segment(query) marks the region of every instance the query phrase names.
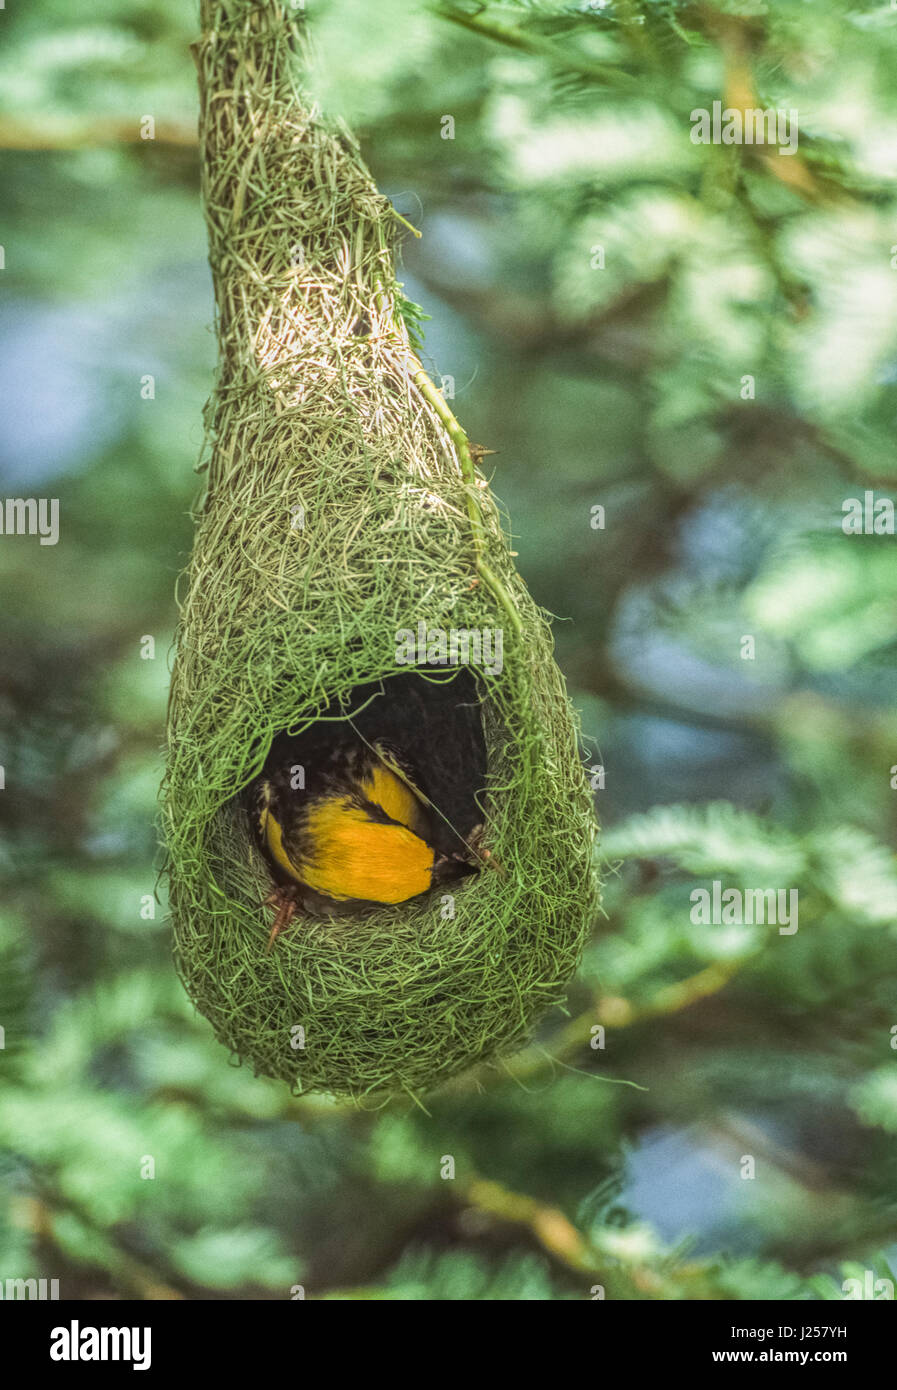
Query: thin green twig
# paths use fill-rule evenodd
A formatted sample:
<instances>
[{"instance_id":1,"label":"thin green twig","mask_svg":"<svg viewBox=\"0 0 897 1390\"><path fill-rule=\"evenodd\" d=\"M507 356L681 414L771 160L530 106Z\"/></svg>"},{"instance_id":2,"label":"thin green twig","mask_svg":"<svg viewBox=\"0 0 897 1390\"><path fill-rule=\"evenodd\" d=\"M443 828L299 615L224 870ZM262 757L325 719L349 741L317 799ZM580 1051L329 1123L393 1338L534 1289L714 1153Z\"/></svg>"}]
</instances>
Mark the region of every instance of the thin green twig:
<instances>
[{"instance_id":1,"label":"thin green twig","mask_svg":"<svg viewBox=\"0 0 897 1390\"><path fill-rule=\"evenodd\" d=\"M474 540L477 572L508 616L516 637L521 639L523 631L519 615L513 600L501 580L483 556L485 537L476 491L478 484L476 469L467 434L448 406L443 395L435 386L423 368L418 366L412 373L412 378L445 427L457 451L462 475L466 485L467 508Z\"/></svg>"}]
</instances>

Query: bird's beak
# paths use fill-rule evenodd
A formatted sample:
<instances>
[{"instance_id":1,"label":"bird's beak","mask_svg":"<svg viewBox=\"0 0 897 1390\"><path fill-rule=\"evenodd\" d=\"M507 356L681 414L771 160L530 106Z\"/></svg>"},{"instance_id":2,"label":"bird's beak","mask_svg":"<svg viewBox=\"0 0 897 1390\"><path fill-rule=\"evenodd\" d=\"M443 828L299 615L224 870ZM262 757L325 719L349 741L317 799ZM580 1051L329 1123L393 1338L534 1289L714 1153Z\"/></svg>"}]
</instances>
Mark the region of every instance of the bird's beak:
<instances>
[{"instance_id":1,"label":"bird's beak","mask_svg":"<svg viewBox=\"0 0 897 1390\"><path fill-rule=\"evenodd\" d=\"M434 885L454 880L474 872L477 866L473 860L461 854L439 856L435 861L432 871L432 881Z\"/></svg>"}]
</instances>

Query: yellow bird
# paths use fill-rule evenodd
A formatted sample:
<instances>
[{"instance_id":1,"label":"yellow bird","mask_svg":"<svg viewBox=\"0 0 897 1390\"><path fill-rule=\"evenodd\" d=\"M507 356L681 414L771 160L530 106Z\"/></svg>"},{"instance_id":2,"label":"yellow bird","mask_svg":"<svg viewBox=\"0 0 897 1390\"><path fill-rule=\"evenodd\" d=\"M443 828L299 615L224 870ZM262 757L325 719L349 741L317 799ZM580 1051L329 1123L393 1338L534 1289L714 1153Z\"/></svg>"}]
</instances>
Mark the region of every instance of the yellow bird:
<instances>
[{"instance_id":1,"label":"yellow bird","mask_svg":"<svg viewBox=\"0 0 897 1390\"><path fill-rule=\"evenodd\" d=\"M403 698L397 710L398 683L384 682L391 698L367 706L363 714L348 722L321 721L299 736L276 736L262 771L249 788L249 809L258 842L271 870L273 886L268 902L277 908L268 948L301 908L314 915L351 915L416 898L436 885L475 871L478 852L473 846L483 819L472 789L459 775L459 758L467 764L468 783L481 786L486 766L479 709L468 703L452 718L458 700L428 694L430 681L409 687L410 675L400 679ZM420 756L426 731L418 704L422 700L430 717L429 733L440 745L423 773L398 748L396 734ZM444 745L453 735L462 737L462 747ZM374 732L386 730L389 742Z\"/></svg>"}]
</instances>

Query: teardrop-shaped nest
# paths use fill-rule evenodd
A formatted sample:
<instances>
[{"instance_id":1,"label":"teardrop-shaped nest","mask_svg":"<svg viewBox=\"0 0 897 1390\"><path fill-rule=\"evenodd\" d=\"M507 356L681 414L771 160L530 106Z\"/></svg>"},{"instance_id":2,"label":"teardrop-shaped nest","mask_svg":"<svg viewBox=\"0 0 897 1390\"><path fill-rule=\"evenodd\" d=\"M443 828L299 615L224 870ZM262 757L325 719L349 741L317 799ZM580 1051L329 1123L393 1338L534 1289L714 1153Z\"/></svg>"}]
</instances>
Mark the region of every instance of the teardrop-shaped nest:
<instances>
[{"instance_id":1,"label":"teardrop-shaped nest","mask_svg":"<svg viewBox=\"0 0 897 1390\"><path fill-rule=\"evenodd\" d=\"M576 724L553 653L549 625L514 570L499 515L464 436L411 349L391 256L396 215L374 185L348 133L323 122L295 86L289 28L280 6L232 4L218 12L196 50L203 101L204 190L218 313L220 370L208 411L209 472L183 599L171 691L163 809L177 963L187 990L222 1042L257 1071L295 1087L353 1096L422 1092L468 1067L518 1048L573 974L595 914L594 810L578 752ZM486 633L491 658L470 661L481 700L487 755L482 869L452 886L359 917L300 917L268 953L270 873L253 837L242 796L281 729L300 731L359 686L408 673L398 656L400 633L426 631Z\"/></svg>"}]
</instances>

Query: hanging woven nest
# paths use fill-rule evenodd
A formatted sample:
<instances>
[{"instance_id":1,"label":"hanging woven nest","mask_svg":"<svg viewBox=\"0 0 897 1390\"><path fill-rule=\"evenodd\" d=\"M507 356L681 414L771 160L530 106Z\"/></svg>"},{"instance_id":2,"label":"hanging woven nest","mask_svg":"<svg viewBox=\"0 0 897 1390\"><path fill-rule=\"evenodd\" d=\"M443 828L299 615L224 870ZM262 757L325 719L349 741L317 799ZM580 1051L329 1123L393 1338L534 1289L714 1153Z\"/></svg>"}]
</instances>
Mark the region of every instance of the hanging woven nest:
<instances>
[{"instance_id":1,"label":"hanging woven nest","mask_svg":"<svg viewBox=\"0 0 897 1390\"><path fill-rule=\"evenodd\" d=\"M220 366L207 414L208 474L181 610L170 700L164 818L177 964L188 992L224 1044L256 1070L301 1090L353 1096L419 1093L477 1063L518 1048L574 972L595 913L594 812L578 753L575 722L554 657L549 625L514 570L497 511L464 434L412 351L392 251L400 219L373 183L348 132L322 119L299 86L300 33L279 2L203 0L203 37L194 49L200 76L203 189L216 300ZM501 633L501 660L471 660L467 677L480 700L487 773L474 791L483 812L479 870L451 886L355 917L300 916L269 952L271 871L252 833L244 797L279 732L308 730L327 711L351 710L358 689L409 675L396 651L400 633Z\"/></svg>"}]
</instances>

